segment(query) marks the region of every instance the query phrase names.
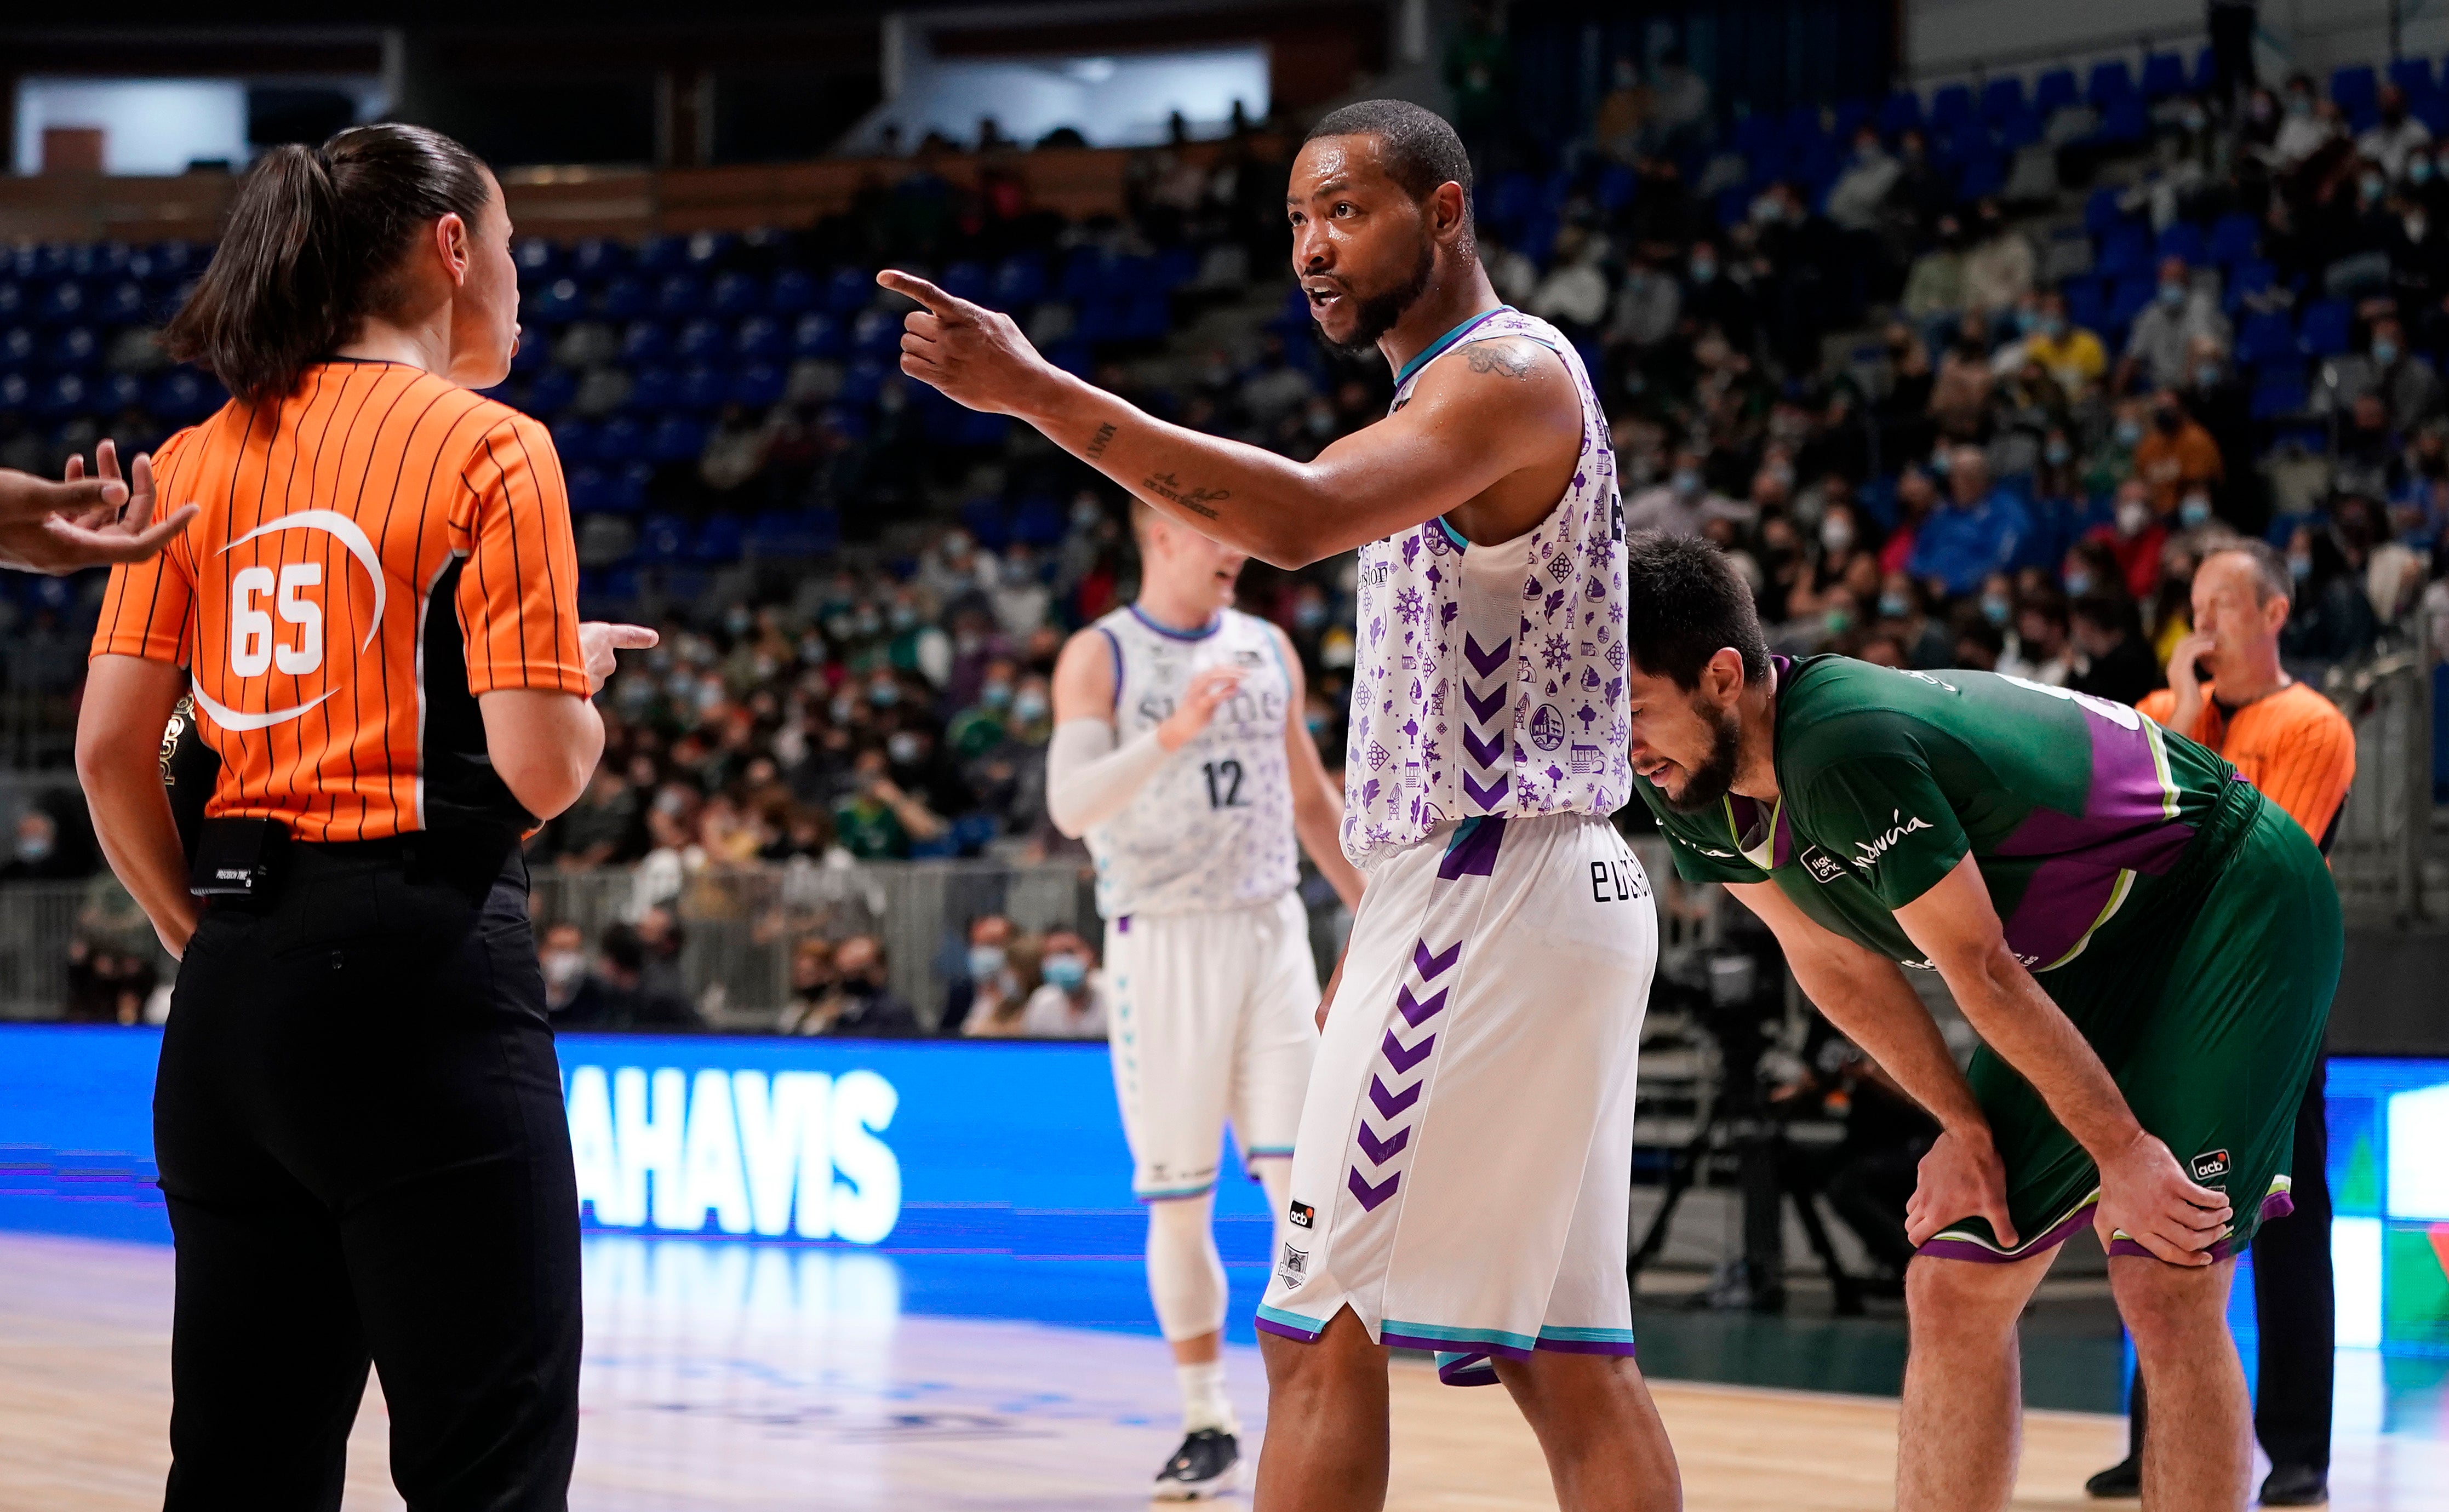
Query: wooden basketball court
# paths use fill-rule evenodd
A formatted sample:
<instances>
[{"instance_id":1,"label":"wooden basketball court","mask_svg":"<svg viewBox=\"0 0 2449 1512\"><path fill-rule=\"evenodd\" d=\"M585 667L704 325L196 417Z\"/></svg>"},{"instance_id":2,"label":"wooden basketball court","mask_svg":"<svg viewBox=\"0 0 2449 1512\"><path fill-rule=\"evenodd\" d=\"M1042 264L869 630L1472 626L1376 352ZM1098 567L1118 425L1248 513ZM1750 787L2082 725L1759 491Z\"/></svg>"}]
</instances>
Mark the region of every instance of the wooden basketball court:
<instances>
[{"instance_id":1,"label":"wooden basketball court","mask_svg":"<svg viewBox=\"0 0 2449 1512\"><path fill-rule=\"evenodd\" d=\"M737 1272L710 1288L658 1283L652 1251L590 1252L584 1431L572 1502L586 1512L880 1512L884 1509L1118 1509L1145 1504L1139 1491L1175 1443L1170 1368L1153 1339L1035 1325L899 1314L886 1260L837 1251L695 1260ZM159 1506L164 1467L171 1255L166 1248L0 1234L0 1512L128 1512ZM1865 1398L1661 1382L1656 1390L1684 1467L1687 1505L1710 1512L1867 1512L1891 1505L1896 1405ZM1533 1441L1501 1390L1441 1388L1425 1364L1399 1363L1395 1373L1395 1509L1500 1512L1554 1506ZM2343 1396L2334 1506L2449 1512L2449 1443L2353 1429L2353 1392ZM2068 1412L2032 1417L2017 1508L2076 1509L2082 1478L2118 1455L2122 1420ZM370 1390L352 1447L349 1512L400 1507L387 1479L380 1394ZM1256 1351L1235 1349L1229 1364L1250 1446L1263 1417Z\"/></svg>"}]
</instances>

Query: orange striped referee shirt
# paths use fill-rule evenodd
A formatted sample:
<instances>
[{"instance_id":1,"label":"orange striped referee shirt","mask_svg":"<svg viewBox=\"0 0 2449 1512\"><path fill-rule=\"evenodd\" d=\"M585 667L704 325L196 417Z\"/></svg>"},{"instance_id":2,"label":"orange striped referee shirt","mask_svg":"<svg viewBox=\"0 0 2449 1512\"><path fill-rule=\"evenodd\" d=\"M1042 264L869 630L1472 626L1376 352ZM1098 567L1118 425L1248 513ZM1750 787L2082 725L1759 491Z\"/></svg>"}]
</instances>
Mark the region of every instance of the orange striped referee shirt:
<instances>
[{"instance_id":1,"label":"orange striped referee shirt","mask_svg":"<svg viewBox=\"0 0 2449 1512\"><path fill-rule=\"evenodd\" d=\"M476 696L517 687L590 696L578 640L575 555L564 480L546 428L509 408L404 363L335 359L311 366L287 399L250 406L234 400L206 422L172 436L153 457L159 508L199 505L202 514L154 561L114 568L91 651L171 662L190 670L202 735L222 762L207 815L275 818L301 840L340 843L480 820L526 830L534 824L491 769Z\"/></svg>"},{"instance_id":2,"label":"orange striped referee shirt","mask_svg":"<svg viewBox=\"0 0 2449 1512\"><path fill-rule=\"evenodd\" d=\"M2236 709L2219 704L2213 683L2204 684L2204 708L2193 728L2178 732L2220 754L2270 799L2282 807L2327 853L2336 821L2353 781L2357 756L2351 721L2327 699L2300 680ZM2142 713L2166 725L2175 704L2174 692L2164 688L2148 695L2137 707Z\"/></svg>"}]
</instances>

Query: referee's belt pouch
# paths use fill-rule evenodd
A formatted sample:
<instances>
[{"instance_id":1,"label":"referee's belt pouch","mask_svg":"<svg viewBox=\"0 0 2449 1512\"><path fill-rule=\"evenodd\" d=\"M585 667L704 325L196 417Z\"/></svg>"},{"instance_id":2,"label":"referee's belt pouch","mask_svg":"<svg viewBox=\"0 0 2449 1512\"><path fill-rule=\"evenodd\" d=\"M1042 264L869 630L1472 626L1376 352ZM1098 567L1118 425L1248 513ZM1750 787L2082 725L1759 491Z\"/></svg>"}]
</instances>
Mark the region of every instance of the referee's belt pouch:
<instances>
[{"instance_id":1,"label":"referee's belt pouch","mask_svg":"<svg viewBox=\"0 0 2449 1512\"><path fill-rule=\"evenodd\" d=\"M256 817L216 817L205 819L200 827L190 878L190 892L199 896L227 900L232 903L267 903L280 882L289 838L287 831L274 819Z\"/></svg>"}]
</instances>

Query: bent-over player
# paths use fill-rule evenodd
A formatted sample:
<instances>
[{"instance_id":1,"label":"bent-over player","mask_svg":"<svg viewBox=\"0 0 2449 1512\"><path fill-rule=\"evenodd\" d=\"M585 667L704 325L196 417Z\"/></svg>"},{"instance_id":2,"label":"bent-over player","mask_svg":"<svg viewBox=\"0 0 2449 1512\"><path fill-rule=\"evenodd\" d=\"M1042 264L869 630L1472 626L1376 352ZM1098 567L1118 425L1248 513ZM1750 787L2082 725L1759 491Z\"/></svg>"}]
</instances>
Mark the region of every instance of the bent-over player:
<instances>
[{"instance_id":1,"label":"bent-over player","mask_svg":"<svg viewBox=\"0 0 2449 1512\"><path fill-rule=\"evenodd\" d=\"M2062 1241L2089 1217L2109 1251L2112 1291L2134 1342L2157 1423L2185 1425L2146 1440L2141 1490L2160 1511L2243 1507L2249 1466L2247 1384L2224 1317L2234 1253L2287 1209L2296 1109L2317 1059L2343 947L2339 901L2323 858L2301 828L2214 754L2119 703L1991 673L1899 672L1832 655L1796 661L1767 654L1748 589L1713 546L1645 533L1630 542L1631 757L1685 878L1721 882L1773 928L1804 992L1942 1123L1908 1208L1910 1350L1900 1427L1899 1506L1908 1512L2005 1507L2014 1483L2020 1404L2015 1321ZM1961 1074L1899 966L1938 970L1985 1046Z\"/></svg>"},{"instance_id":2,"label":"bent-over player","mask_svg":"<svg viewBox=\"0 0 2449 1512\"><path fill-rule=\"evenodd\" d=\"M1359 907L1362 880L1338 846L1340 801L1300 714L1306 702L1301 665L1282 630L1229 606L1245 555L1133 505L1143 575L1138 599L1072 636L1056 665L1048 791L1050 814L1063 833L1087 839L1095 860L1110 1013L1109 1034L1117 1095L1134 1162L1133 1193L1149 1206L1147 1262L1151 1296L1182 1386L1185 1441L1156 1478L1160 1499L1198 1500L1229 1488L1237 1476L1239 1426L1224 1390L1221 1343L1227 1286L1209 1220L1227 1112L1248 1173L1263 1181L1280 1227L1288 1198L1290 1158L1317 1035L1311 1019L1321 995L1299 885L1296 838L1348 907Z\"/></svg>"},{"instance_id":3,"label":"bent-over player","mask_svg":"<svg viewBox=\"0 0 2449 1512\"><path fill-rule=\"evenodd\" d=\"M1322 336L1355 354L1377 351L1396 373L1393 411L1304 463L1163 422L1045 362L1010 320L898 272L878 276L926 307L906 316L902 368L972 408L1018 415L1173 521L1282 566L1360 548L1355 676L1341 843L1369 882L1334 984L1296 1139L1286 1237L1260 1317L1271 1404L1257 1501L1266 1510L1381 1506L1388 1470L1386 1347L1435 1349L1450 1381L1503 1381L1534 1426L1567 1512L1678 1504L1675 1461L1633 1358L1626 1262L1635 1054L1657 944L1648 881L1608 818L1629 796L1621 513L1605 416L1576 352L1554 327L1501 304L1475 256L1465 152L1445 121L1402 102L1373 101L1334 111L1316 124L1293 164L1287 197L1295 271Z\"/></svg>"}]
</instances>

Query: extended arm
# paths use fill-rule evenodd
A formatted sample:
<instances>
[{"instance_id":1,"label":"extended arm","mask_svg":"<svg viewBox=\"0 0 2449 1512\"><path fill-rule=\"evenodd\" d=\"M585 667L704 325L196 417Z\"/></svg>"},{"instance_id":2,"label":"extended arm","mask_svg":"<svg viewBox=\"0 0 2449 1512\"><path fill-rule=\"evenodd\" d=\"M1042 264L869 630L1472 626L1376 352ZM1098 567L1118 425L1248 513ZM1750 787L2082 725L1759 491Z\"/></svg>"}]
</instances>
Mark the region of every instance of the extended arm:
<instances>
[{"instance_id":1,"label":"extended arm","mask_svg":"<svg viewBox=\"0 0 2449 1512\"><path fill-rule=\"evenodd\" d=\"M188 680L183 669L171 663L121 655L103 655L92 660L77 727L76 764L98 840L115 874L146 913L164 946L175 957L181 956L199 918L196 901L188 890L187 864L163 782L160 756L162 733Z\"/></svg>"},{"instance_id":2,"label":"extended arm","mask_svg":"<svg viewBox=\"0 0 2449 1512\"><path fill-rule=\"evenodd\" d=\"M55 484L23 473L0 468L0 565L55 576L91 566L150 560L200 512L193 505L180 507L160 523L152 523L155 501L150 457L141 453L133 460L127 480L122 479L114 443L106 439L98 443L94 476L87 477L82 456L69 457L64 482Z\"/></svg>"},{"instance_id":3,"label":"extended arm","mask_svg":"<svg viewBox=\"0 0 2449 1512\"><path fill-rule=\"evenodd\" d=\"M901 369L973 409L1014 415L1158 509L1209 537L1282 567L1296 567L1407 528L1469 503L1512 475L1562 462L1566 477L1579 450L1580 401L1560 361L1534 343L1509 337L1473 344L1471 361L1436 363L1421 378L1401 411L1332 444L1309 464L1166 422L1051 365L1032 348L1009 316L948 296L924 280L888 270L877 280L926 307L907 316ZM1526 529L1552 507L1560 488L1546 492L1518 526Z\"/></svg>"},{"instance_id":4,"label":"extended arm","mask_svg":"<svg viewBox=\"0 0 2449 1512\"><path fill-rule=\"evenodd\" d=\"M1943 879L1895 913L1904 932L1940 972L1967 1019L1991 1048L2019 1072L2099 1167L2102 1192L2096 1221L2105 1243L2112 1231L2121 1231L2164 1260L2208 1265L2207 1250L2221 1234L2232 1211L2226 1196L2188 1180L2165 1144L2143 1129L2099 1056L2009 947L1974 858L1967 854Z\"/></svg>"},{"instance_id":5,"label":"extended arm","mask_svg":"<svg viewBox=\"0 0 2449 1512\"><path fill-rule=\"evenodd\" d=\"M1291 786L1297 836L1302 849L1348 909L1358 910L1364 879L1344 854L1340 843L1344 795L1329 778L1316 744L1305 724L1305 675L1293 646L1280 629L1273 631L1290 688L1285 723L1287 772Z\"/></svg>"}]
</instances>

